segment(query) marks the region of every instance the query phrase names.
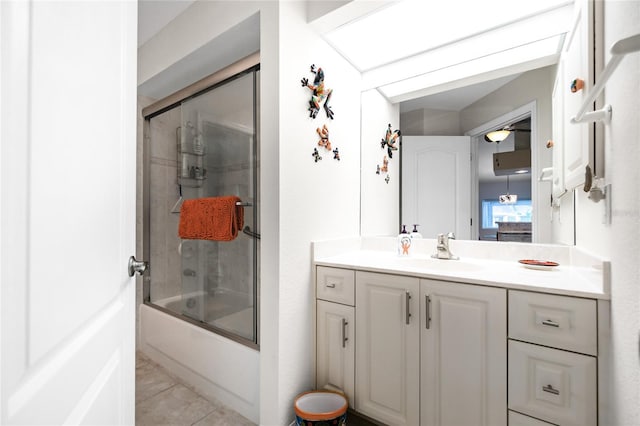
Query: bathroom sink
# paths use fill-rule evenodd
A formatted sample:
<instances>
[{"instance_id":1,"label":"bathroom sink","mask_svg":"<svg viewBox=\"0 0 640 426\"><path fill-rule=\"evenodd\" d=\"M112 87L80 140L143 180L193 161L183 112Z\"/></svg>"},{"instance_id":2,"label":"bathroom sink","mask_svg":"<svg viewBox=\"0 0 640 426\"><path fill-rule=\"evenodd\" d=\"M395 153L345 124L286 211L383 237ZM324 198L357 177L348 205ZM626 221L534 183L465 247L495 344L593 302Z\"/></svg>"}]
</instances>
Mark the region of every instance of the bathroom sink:
<instances>
[{"instance_id":1,"label":"bathroom sink","mask_svg":"<svg viewBox=\"0 0 640 426\"><path fill-rule=\"evenodd\" d=\"M412 258L398 258L398 265L402 265L404 267L416 268L425 270L429 270L441 272L468 272L480 270L484 268L479 264L473 263L463 260L450 260L427 258Z\"/></svg>"}]
</instances>

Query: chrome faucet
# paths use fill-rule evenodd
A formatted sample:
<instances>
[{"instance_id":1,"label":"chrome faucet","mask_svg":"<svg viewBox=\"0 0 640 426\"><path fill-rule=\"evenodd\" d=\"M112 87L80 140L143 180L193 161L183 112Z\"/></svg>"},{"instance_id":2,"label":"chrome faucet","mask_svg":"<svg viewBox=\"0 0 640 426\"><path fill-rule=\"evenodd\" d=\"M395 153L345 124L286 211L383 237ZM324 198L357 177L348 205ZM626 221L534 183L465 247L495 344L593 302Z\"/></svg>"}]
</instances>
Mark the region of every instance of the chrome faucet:
<instances>
[{"instance_id":1,"label":"chrome faucet","mask_svg":"<svg viewBox=\"0 0 640 426\"><path fill-rule=\"evenodd\" d=\"M459 260L459 257L452 254L449 247L449 242L451 239L455 239L455 235L452 231L447 234L438 234L437 239L437 252L431 256L432 258L450 260Z\"/></svg>"}]
</instances>

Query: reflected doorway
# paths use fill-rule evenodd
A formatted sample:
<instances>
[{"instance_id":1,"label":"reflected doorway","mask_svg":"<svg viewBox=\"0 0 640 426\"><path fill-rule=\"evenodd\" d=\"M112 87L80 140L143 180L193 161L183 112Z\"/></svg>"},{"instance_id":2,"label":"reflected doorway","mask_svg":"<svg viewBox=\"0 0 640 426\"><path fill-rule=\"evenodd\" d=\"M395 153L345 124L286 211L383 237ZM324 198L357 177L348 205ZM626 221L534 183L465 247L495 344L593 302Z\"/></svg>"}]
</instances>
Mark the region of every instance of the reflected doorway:
<instances>
[{"instance_id":1,"label":"reflected doorway","mask_svg":"<svg viewBox=\"0 0 640 426\"><path fill-rule=\"evenodd\" d=\"M419 155L434 149L423 146L415 149L416 139L425 142L433 139L454 141L458 137L403 137L401 156L401 172L400 225L419 224L422 234L427 238L434 238L439 233L456 232L458 239L529 242L537 242L538 209L542 200L537 200L538 182L532 175L537 170L536 151L536 101L530 103L467 132L471 153L457 157L451 152L450 161L444 161L442 153L438 153L438 162L432 156L431 161L421 162ZM510 130L509 135L498 143L485 141L486 133L506 127ZM510 203L499 202L506 195L517 196L517 201ZM512 162L513 153L518 157L526 157L526 163ZM459 173L461 169L469 170L467 177ZM465 194L459 188L470 188L469 193Z\"/></svg>"},{"instance_id":2,"label":"reflected doorway","mask_svg":"<svg viewBox=\"0 0 640 426\"><path fill-rule=\"evenodd\" d=\"M501 132L497 135L490 133L473 137L478 152L476 165L478 172L477 186L478 196L478 232L477 236L479 240L526 242L532 242L532 215L533 217L531 190L531 117L526 118L500 127ZM497 139L494 141L487 134Z\"/></svg>"}]
</instances>

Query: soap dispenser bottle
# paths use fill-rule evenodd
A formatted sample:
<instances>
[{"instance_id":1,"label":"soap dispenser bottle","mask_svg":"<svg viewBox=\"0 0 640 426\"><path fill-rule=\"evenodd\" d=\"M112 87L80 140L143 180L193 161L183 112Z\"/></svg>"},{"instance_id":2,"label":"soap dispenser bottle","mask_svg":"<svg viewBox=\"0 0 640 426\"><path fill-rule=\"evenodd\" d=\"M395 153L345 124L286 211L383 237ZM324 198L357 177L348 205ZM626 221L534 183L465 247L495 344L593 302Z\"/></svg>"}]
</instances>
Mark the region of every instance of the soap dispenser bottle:
<instances>
[{"instance_id":1,"label":"soap dispenser bottle","mask_svg":"<svg viewBox=\"0 0 640 426\"><path fill-rule=\"evenodd\" d=\"M402 230L397 238L397 251L399 256L409 256L410 252L411 243L412 241L410 235L406 230L406 225L402 225Z\"/></svg>"},{"instance_id":2,"label":"soap dispenser bottle","mask_svg":"<svg viewBox=\"0 0 640 426\"><path fill-rule=\"evenodd\" d=\"M424 238L421 236L423 235L418 232L417 227L420 225L416 224L413 224L413 229L411 233L410 232L410 237L413 239L420 238Z\"/></svg>"}]
</instances>

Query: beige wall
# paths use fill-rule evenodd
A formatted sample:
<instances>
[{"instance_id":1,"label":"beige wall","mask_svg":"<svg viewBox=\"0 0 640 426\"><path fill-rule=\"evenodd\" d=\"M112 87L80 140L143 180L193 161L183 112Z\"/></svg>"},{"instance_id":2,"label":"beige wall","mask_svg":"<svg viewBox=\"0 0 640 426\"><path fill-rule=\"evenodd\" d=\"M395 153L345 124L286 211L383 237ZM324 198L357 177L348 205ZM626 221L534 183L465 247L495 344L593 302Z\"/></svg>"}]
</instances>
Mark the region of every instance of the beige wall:
<instances>
[{"instance_id":1,"label":"beige wall","mask_svg":"<svg viewBox=\"0 0 640 426\"><path fill-rule=\"evenodd\" d=\"M430 135L433 136L455 136L463 134L460 125L460 112L425 108L406 112L400 115L400 125L403 135L412 136Z\"/></svg>"},{"instance_id":2,"label":"beige wall","mask_svg":"<svg viewBox=\"0 0 640 426\"><path fill-rule=\"evenodd\" d=\"M538 102L538 121L539 135L546 142L550 134L551 126L551 96L555 72L555 66L550 66L527 72L498 89L470 105L460 111L460 125L463 133L490 121L495 118L510 112L534 100Z\"/></svg>"},{"instance_id":3,"label":"beige wall","mask_svg":"<svg viewBox=\"0 0 640 426\"><path fill-rule=\"evenodd\" d=\"M460 135L514 110L534 100L538 102L539 127L545 134L551 130L551 95L555 73L555 66L549 66L524 73L517 78L459 111L452 111L426 108L401 113L400 117L403 133L407 135Z\"/></svg>"}]
</instances>

